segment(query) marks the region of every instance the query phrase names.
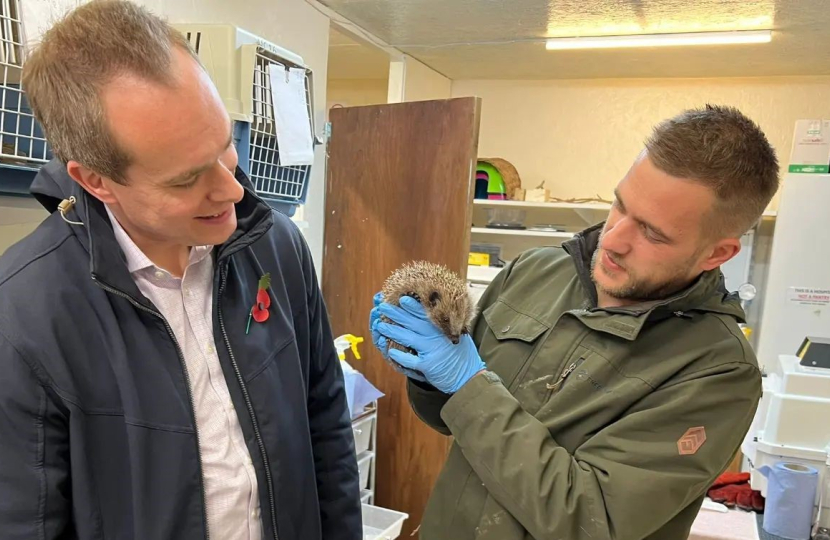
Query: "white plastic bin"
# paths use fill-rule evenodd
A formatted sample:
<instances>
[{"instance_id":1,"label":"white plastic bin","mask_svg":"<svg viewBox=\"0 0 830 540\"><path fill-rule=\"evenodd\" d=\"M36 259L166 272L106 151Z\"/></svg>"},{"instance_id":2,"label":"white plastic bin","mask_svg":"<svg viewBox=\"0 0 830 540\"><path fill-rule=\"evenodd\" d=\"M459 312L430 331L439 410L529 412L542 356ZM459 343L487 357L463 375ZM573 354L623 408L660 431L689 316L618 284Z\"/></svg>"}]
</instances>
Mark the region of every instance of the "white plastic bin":
<instances>
[{"instance_id":1,"label":"white plastic bin","mask_svg":"<svg viewBox=\"0 0 830 540\"><path fill-rule=\"evenodd\" d=\"M357 421L352 424L355 443L355 450L357 455L359 455L371 449L372 430L374 426L375 416L368 416Z\"/></svg>"},{"instance_id":2,"label":"white plastic bin","mask_svg":"<svg viewBox=\"0 0 830 540\"><path fill-rule=\"evenodd\" d=\"M371 452L366 452L358 456L357 461L359 471L360 489L368 489L369 479L373 456L375 455Z\"/></svg>"},{"instance_id":3,"label":"white plastic bin","mask_svg":"<svg viewBox=\"0 0 830 540\"><path fill-rule=\"evenodd\" d=\"M393 540L399 537L404 521L409 517L408 514L366 504L362 504L363 531L363 540Z\"/></svg>"},{"instance_id":4,"label":"white plastic bin","mask_svg":"<svg viewBox=\"0 0 830 540\"><path fill-rule=\"evenodd\" d=\"M360 497L361 503L365 504L369 504L372 496L372 490L362 489L360 493Z\"/></svg>"}]
</instances>

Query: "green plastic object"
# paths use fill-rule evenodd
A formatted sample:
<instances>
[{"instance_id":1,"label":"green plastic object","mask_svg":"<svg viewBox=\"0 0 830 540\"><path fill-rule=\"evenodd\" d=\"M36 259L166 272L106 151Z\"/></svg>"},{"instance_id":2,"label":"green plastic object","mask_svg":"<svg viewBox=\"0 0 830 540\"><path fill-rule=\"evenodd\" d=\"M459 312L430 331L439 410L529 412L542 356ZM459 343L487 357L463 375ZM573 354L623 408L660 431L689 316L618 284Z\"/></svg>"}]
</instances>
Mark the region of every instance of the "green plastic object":
<instances>
[{"instance_id":1,"label":"green plastic object","mask_svg":"<svg viewBox=\"0 0 830 540\"><path fill-rule=\"evenodd\" d=\"M495 194L506 195L506 189L502 175L495 167L488 163L479 161L477 164L477 172L485 172L488 176L489 179L488 184L488 194Z\"/></svg>"}]
</instances>

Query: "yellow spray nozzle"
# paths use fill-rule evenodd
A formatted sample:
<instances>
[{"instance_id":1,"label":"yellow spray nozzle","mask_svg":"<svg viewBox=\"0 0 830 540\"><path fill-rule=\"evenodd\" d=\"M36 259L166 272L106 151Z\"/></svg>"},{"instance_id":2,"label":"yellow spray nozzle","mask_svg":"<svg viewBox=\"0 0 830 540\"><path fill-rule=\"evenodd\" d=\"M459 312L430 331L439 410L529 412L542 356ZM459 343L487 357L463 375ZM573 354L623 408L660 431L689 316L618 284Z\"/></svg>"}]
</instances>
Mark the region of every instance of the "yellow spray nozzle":
<instances>
[{"instance_id":1,"label":"yellow spray nozzle","mask_svg":"<svg viewBox=\"0 0 830 540\"><path fill-rule=\"evenodd\" d=\"M337 350L339 359L341 360L345 360L345 350L349 347L357 360L361 359L357 345L363 342L364 338L350 334L346 334L335 339L335 346Z\"/></svg>"},{"instance_id":2,"label":"yellow spray nozzle","mask_svg":"<svg viewBox=\"0 0 830 540\"><path fill-rule=\"evenodd\" d=\"M357 345L363 342L364 338L348 334L346 337L350 344L350 347L356 359L360 360L361 358L358 349Z\"/></svg>"}]
</instances>

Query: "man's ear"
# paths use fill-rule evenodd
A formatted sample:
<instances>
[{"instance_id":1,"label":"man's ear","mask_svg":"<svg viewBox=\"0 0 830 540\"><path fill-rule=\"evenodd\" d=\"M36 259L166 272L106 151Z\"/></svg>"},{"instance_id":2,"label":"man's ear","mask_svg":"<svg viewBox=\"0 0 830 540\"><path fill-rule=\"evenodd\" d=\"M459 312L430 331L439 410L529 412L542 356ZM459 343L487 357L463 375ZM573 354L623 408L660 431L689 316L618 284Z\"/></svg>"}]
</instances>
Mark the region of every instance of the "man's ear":
<instances>
[{"instance_id":1,"label":"man's ear","mask_svg":"<svg viewBox=\"0 0 830 540\"><path fill-rule=\"evenodd\" d=\"M740 239L736 238L727 238L718 241L712 248L707 257L702 261L701 265L702 271L708 271L720 266L728 261L738 254L741 248Z\"/></svg>"},{"instance_id":2,"label":"man's ear","mask_svg":"<svg viewBox=\"0 0 830 540\"><path fill-rule=\"evenodd\" d=\"M112 204L117 202L109 186L111 181L81 164L75 161L70 160L66 165L69 176L81 186L87 192L105 204Z\"/></svg>"}]
</instances>

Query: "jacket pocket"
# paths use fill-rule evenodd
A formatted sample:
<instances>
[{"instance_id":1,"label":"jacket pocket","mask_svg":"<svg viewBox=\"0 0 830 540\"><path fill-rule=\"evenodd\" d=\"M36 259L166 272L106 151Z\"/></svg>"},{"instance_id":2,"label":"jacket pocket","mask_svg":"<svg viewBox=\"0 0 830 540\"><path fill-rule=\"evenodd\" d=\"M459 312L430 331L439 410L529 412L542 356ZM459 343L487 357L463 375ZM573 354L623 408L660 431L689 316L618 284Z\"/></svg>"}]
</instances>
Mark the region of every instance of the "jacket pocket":
<instances>
[{"instance_id":1,"label":"jacket pocket","mask_svg":"<svg viewBox=\"0 0 830 540\"><path fill-rule=\"evenodd\" d=\"M550 324L531 315L522 312L504 302L499 300L484 311L482 315L488 327L489 331L484 336L479 348L485 362L490 370L498 374L505 383L509 387L532 356L543 336L550 330Z\"/></svg>"},{"instance_id":2,"label":"jacket pocket","mask_svg":"<svg viewBox=\"0 0 830 540\"><path fill-rule=\"evenodd\" d=\"M277 362L277 358L279 358L285 354L291 354L292 351L296 351L295 342L295 336L291 336L273 347L273 351L260 364L254 365L249 374L245 375L245 380L246 384L251 382L273 363Z\"/></svg>"}]
</instances>

